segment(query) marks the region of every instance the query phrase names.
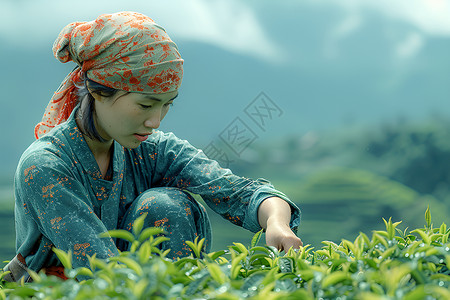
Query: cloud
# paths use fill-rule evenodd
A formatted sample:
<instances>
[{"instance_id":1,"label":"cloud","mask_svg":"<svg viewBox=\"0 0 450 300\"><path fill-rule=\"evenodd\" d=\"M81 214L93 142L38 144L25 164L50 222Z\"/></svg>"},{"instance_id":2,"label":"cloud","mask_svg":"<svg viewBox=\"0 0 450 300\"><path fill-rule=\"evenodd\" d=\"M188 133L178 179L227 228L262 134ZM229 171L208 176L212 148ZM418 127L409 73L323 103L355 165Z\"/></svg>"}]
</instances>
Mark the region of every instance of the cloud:
<instances>
[{"instance_id":1,"label":"cloud","mask_svg":"<svg viewBox=\"0 0 450 300\"><path fill-rule=\"evenodd\" d=\"M391 10L392 3L396 1L380 1L386 3L378 8L388 16L394 18L399 19L412 24L424 33L437 36L450 36L450 1L446 0L403 0L397 2Z\"/></svg>"},{"instance_id":2,"label":"cloud","mask_svg":"<svg viewBox=\"0 0 450 300\"><path fill-rule=\"evenodd\" d=\"M397 45L396 50L397 57L404 59L408 59L414 57L422 48L424 44L424 39L422 35L416 32L411 32L406 36L404 40L400 41Z\"/></svg>"},{"instance_id":3,"label":"cloud","mask_svg":"<svg viewBox=\"0 0 450 300\"><path fill-rule=\"evenodd\" d=\"M254 56L271 61L279 61L282 56L283 51L266 35L255 15L254 11L243 2L220 0L216 1L206 0L185 1L180 0L180 7L175 13L181 23L174 30L178 35L184 38L213 44L227 50L238 53Z\"/></svg>"},{"instance_id":4,"label":"cloud","mask_svg":"<svg viewBox=\"0 0 450 300\"><path fill-rule=\"evenodd\" d=\"M320 6L324 9L328 9L334 6L340 8L341 13L345 16L341 21L333 25L325 37L324 52L325 57L330 58L337 58L339 55L339 48L342 41L361 29L362 25L369 20L371 14L376 14L382 17L388 24L392 24L393 31L390 35L389 43L395 57L405 60L414 58L424 46L428 36L437 37L450 37L450 0L362 0L324 0L320 1L314 0L309 0L307 5ZM398 35L402 28L395 23L403 23L407 25L407 29L405 33Z\"/></svg>"},{"instance_id":5,"label":"cloud","mask_svg":"<svg viewBox=\"0 0 450 300\"><path fill-rule=\"evenodd\" d=\"M327 0L319 2L322 4L333 3L352 12L364 10L378 12L386 17L402 21L411 24L424 33L431 35L442 36L450 36L450 0L368 0Z\"/></svg>"},{"instance_id":6,"label":"cloud","mask_svg":"<svg viewBox=\"0 0 450 300\"><path fill-rule=\"evenodd\" d=\"M170 36L175 40L182 39L207 43L235 53L247 55L270 61L279 61L283 51L266 35L253 10L242 1L234 0L193 0L189 1L177 0L154 1L124 0L94 1L90 0L66 1L61 0L19 1L0 1L0 37L3 45L10 45L16 47L50 47L60 30L67 24L74 21L92 20L100 14L128 10L141 12L149 16L166 28Z\"/></svg>"},{"instance_id":7,"label":"cloud","mask_svg":"<svg viewBox=\"0 0 450 300\"><path fill-rule=\"evenodd\" d=\"M346 17L342 21L332 28L325 40L325 44L324 53L326 57L331 58L336 58L339 53L339 49L338 44L344 39L357 31L361 28L363 21L362 16L355 14L350 14Z\"/></svg>"}]
</instances>

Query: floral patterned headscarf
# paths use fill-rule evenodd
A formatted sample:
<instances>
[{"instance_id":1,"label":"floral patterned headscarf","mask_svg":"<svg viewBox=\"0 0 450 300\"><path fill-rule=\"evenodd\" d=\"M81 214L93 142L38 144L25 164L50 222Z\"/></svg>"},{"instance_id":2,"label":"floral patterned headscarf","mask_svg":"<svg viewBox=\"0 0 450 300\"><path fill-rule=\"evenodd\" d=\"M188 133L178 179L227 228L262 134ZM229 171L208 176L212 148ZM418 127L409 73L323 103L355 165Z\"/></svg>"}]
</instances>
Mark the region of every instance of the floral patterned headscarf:
<instances>
[{"instance_id":1,"label":"floral patterned headscarf","mask_svg":"<svg viewBox=\"0 0 450 300\"><path fill-rule=\"evenodd\" d=\"M88 78L105 86L130 92L141 92L159 94L177 90L181 84L183 69L183 62L176 45L169 37L163 28L155 23L150 17L134 12L121 12L113 14L105 14L90 22L75 22L68 25L61 31L53 46L53 52L56 58L64 63L71 61L76 62L78 66L65 78L51 100L47 107L42 120L35 128L35 135L37 139L49 132L52 128L66 120L78 102L77 86L83 85L82 74L85 73Z\"/></svg>"}]
</instances>

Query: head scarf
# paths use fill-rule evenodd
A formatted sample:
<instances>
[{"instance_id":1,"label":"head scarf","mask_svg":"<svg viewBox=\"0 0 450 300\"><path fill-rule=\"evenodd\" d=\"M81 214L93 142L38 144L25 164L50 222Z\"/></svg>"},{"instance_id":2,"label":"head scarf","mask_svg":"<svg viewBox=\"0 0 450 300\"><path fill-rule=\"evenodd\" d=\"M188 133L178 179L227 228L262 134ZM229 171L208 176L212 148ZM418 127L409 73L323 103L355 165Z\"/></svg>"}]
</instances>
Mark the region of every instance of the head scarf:
<instances>
[{"instance_id":1,"label":"head scarf","mask_svg":"<svg viewBox=\"0 0 450 300\"><path fill-rule=\"evenodd\" d=\"M76 62L78 66L65 78L49 102L41 122L35 126L35 135L37 139L47 133L55 126L67 120L79 100L76 87L83 84L83 72L90 79L105 86L130 92L141 92L159 94L177 90L181 84L183 69L183 62L176 45L169 37L163 28L155 23L150 17L134 12L120 12L120 13L100 15L96 20L89 22L75 22L68 25L61 31L53 46L53 52L56 58L64 63L71 61Z\"/></svg>"}]
</instances>

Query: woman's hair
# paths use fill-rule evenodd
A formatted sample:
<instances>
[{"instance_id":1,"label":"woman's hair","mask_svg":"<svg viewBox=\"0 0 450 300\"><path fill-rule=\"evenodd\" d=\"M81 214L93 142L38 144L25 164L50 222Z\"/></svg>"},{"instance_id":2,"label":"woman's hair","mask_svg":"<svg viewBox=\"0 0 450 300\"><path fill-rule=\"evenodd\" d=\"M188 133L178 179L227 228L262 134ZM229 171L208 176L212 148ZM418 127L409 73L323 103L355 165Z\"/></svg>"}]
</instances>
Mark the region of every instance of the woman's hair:
<instances>
[{"instance_id":1,"label":"woman's hair","mask_svg":"<svg viewBox=\"0 0 450 300\"><path fill-rule=\"evenodd\" d=\"M102 142L106 141L100 136L95 126L94 118L95 110L95 100L91 93L95 93L101 96L106 97L111 97L115 95L118 91L117 89L111 88L100 84L88 78L83 72L82 85L75 85L78 89L77 93L80 105L79 112L79 117L81 122L81 126L80 130L91 139L96 139Z\"/></svg>"}]
</instances>

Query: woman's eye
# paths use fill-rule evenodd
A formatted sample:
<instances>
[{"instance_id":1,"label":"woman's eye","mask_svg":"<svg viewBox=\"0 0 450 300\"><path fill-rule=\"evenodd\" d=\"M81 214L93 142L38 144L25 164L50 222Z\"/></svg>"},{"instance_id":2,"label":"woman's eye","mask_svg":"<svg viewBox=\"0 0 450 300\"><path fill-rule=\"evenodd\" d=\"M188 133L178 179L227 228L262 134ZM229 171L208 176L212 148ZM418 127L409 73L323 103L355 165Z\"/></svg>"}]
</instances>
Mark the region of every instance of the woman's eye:
<instances>
[{"instance_id":1,"label":"woman's eye","mask_svg":"<svg viewBox=\"0 0 450 300\"><path fill-rule=\"evenodd\" d=\"M146 109L153 107L151 106L140 104L141 108Z\"/></svg>"},{"instance_id":2,"label":"woman's eye","mask_svg":"<svg viewBox=\"0 0 450 300\"><path fill-rule=\"evenodd\" d=\"M166 107L173 106L173 103L167 103L163 105Z\"/></svg>"}]
</instances>

